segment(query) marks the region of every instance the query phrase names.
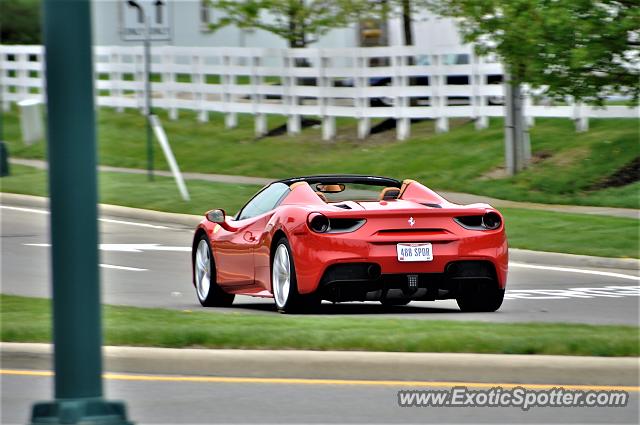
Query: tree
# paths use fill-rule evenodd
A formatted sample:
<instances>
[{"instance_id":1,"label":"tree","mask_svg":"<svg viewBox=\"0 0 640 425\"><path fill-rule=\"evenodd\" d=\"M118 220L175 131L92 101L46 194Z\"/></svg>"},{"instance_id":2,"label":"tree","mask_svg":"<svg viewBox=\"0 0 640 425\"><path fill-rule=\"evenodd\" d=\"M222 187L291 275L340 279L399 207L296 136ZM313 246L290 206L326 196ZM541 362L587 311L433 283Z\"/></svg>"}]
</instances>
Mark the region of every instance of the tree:
<instances>
[{"instance_id":1,"label":"tree","mask_svg":"<svg viewBox=\"0 0 640 425\"><path fill-rule=\"evenodd\" d=\"M440 15L457 19L464 41L475 44L478 54L497 53L503 62L517 101L519 88L523 82L542 90L547 96L562 99L570 96L576 101L603 102L607 95L614 93L628 95L636 102L640 93L640 52L640 10L634 0L425 0L424 4Z\"/></svg>"},{"instance_id":2,"label":"tree","mask_svg":"<svg viewBox=\"0 0 640 425\"><path fill-rule=\"evenodd\" d=\"M386 22L389 16L398 16L402 18L403 40L404 45L410 46L414 44L413 30L412 26L413 20L413 14L417 12L417 11L412 0L375 0L370 2L369 7L363 12L367 18L381 19Z\"/></svg>"},{"instance_id":3,"label":"tree","mask_svg":"<svg viewBox=\"0 0 640 425\"><path fill-rule=\"evenodd\" d=\"M4 44L41 44L41 9L40 0L0 0L0 42Z\"/></svg>"},{"instance_id":4,"label":"tree","mask_svg":"<svg viewBox=\"0 0 640 425\"><path fill-rule=\"evenodd\" d=\"M291 48L301 48L315 42L323 35L332 29L346 26L355 20L366 6L366 1L362 0L351 1L346 0L216 0L211 0L210 5L223 12L224 16L209 26L213 31L229 25L234 25L240 28L258 28L275 34L287 40Z\"/></svg>"},{"instance_id":5,"label":"tree","mask_svg":"<svg viewBox=\"0 0 640 425\"><path fill-rule=\"evenodd\" d=\"M630 95L637 100L640 93L640 53L640 9L634 0L436 0L428 2L439 14L459 19L461 32L465 41L474 43L479 53L496 52L508 68L514 83L527 83L535 87L544 88L548 95L560 98L571 96L577 100L588 101L601 101L609 94L614 93Z\"/></svg>"}]
</instances>

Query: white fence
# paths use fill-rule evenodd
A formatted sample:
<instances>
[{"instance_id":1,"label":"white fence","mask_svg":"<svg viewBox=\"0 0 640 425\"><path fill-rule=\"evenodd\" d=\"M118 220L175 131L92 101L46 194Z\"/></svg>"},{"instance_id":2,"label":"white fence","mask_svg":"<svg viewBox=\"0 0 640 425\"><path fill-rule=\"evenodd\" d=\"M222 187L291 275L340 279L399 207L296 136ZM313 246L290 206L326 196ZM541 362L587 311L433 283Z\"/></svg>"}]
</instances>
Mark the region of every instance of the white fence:
<instances>
[{"instance_id":1,"label":"white fence","mask_svg":"<svg viewBox=\"0 0 640 425\"><path fill-rule=\"evenodd\" d=\"M167 109L171 119L177 118L180 110L198 111L198 120L207 121L211 112L223 112L228 128L236 125L238 113L254 114L256 134L261 135L267 131L267 117L271 114L287 116L288 132L299 133L302 116L318 116L322 121L322 133L324 140L335 136L335 117L350 117L358 120L358 138L364 138L369 134L372 118L396 118L397 139L409 137L411 119L435 118L437 131L447 131L449 118L473 118L478 129L487 127L489 117L503 117L503 86L500 82L503 66L484 57L475 56L471 50L428 52L418 47L390 47L331 49L202 48L162 46L152 48L152 81L153 107ZM97 46L95 51L96 93L98 105L116 108L144 108L144 59L142 46ZM44 98L43 46L0 45L0 83L4 108L26 98ZM589 118L638 118L638 107L612 106L601 108L583 105L548 106L535 104L530 98L525 98L525 113L531 126L535 117L561 117L575 120L579 129L586 130Z\"/></svg>"}]
</instances>

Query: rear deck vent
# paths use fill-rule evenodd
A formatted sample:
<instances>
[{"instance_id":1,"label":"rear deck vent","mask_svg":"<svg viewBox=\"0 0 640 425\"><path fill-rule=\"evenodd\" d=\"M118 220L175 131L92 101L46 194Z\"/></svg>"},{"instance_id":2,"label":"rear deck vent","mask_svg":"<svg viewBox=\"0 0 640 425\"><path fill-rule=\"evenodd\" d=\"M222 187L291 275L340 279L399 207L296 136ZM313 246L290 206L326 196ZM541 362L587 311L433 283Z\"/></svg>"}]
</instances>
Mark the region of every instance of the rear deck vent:
<instances>
[{"instance_id":1,"label":"rear deck vent","mask_svg":"<svg viewBox=\"0 0 640 425\"><path fill-rule=\"evenodd\" d=\"M334 206L339 208L348 210L352 209L351 207L345 204L334 204Z\"/></svg>"}]
</instances>

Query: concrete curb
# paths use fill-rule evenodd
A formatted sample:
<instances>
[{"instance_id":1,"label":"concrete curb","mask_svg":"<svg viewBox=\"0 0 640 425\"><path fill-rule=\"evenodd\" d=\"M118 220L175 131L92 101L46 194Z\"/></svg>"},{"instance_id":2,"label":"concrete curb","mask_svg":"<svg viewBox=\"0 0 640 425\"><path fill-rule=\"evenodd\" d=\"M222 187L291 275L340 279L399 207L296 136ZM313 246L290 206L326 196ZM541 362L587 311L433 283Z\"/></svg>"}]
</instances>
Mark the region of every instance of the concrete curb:
<instances>
[{"instance_id":1,"label":"concrete curb","mask_svg":"<svg viewBox=\"0 0 640 425\"><path fill-rule=\"evenodd\" d=\"M103 351L106 371L157 374L238 377L372 380L433 381L583 385L619 385L638 386L640 382L640 358L616 358L532 355L510 355L447 353L401 353L391 352L238 350L180 349L108 346ZM52 345L48 344L20 343L5 343L0 343L0 358L3 368L14 368L50 370Z\"/></svg>"},{"instance_id":2,"label":"concrete curb","mask_svg":"<svg viewBox=\"0 0 640 425\"><path fill-rule=\"evenodd\" d=\"M549 252L544 252L510 248L509 251L509 261L531 264L571 267L578 268L606 268L624 270L640 270L640 260L624 258L611 258L559 253Z\"/></svg>"},{"instance_id":3,"label":"concrete curb","mask_svg":"<svg viewBox=\"0 0 640 425\"><path fill-rule=\"evenodd\" d=\"M559 253L534 251L509 248L510 261L532 264L573 267L602 268L607 268L625 270L640 270L640 260L598 257ZM105 204L99 204L100 215L116 218L131 219L192 229L202 220L204 216L171 213ZM0 192L0 203L27 207L48 208L48 198L28 195L5 193Z\"/></svg>"}]
</instances>

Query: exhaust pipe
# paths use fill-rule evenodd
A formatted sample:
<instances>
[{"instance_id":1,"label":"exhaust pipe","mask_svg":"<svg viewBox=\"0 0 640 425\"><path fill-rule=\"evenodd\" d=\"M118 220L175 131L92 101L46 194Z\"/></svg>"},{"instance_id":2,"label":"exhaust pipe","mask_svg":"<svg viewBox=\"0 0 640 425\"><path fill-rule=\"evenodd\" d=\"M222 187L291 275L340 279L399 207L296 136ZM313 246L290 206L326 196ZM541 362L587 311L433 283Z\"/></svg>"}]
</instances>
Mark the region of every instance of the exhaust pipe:
<instances>
[{"instance_id":1,"label":"exhaust pipe","mask_svg":"<svg viewBox=\"0 0 640 425\"><path fill-rule=\"evenodd\" d=\"M372 280L376 280L380 278L381 274L381 267L377 264L371 264L367 269L367 274L369 279Z\"/></svg>"}]
</instances>

